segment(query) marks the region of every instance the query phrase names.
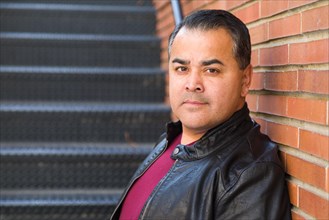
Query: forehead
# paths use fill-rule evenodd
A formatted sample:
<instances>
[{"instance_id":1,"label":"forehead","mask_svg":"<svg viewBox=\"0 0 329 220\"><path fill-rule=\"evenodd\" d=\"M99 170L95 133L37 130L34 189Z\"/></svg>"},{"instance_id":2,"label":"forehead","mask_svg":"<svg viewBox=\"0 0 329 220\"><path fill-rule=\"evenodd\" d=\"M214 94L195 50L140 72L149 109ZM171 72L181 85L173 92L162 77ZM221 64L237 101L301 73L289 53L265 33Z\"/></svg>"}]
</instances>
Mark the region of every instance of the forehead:
<instances>
[{"instance_id":1,"label":"forehead","mask_svg":"<svg viewBox=\"0 0 329 220\"><path fill-rule=\"evenodd\" d=\"M193 28L191 29L184 26L184 27L181 28L177 34L173 42L173 45L177 39L182 38L196 38L194 39L201 38L206 38L209 40L207 41L212 40L217 41L217 43L219 43L224 40L227 40L232 41L232 38L230 32L224 28L209 29L197 28Z\"/></svg>"},{"instance_id":2,"label":"forehead","mask_svg":"<svg viewBox=\"0 0 329 220\"><path fill-rule=\"evenodd\" d=\"M195 29L190 29L183 27L177 34L173 42L171 50L171 58L174 56L184 56L184 58L193 57L195 58L200 57L203 59L206 58L215 58L213 57L222 58L224 57L229 58L233 58L233 41L231 36L228 31L223 28L213 29L209 30Z\"/></svg>"}]
</instances>

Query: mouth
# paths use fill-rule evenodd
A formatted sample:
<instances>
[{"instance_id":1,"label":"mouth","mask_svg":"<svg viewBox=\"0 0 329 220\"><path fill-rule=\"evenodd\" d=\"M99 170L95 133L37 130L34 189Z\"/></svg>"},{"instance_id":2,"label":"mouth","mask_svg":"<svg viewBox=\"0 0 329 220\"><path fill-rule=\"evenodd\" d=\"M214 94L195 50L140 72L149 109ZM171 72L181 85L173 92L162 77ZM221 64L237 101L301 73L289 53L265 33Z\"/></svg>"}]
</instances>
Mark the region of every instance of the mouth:
<instances>
[{"instance_id":1,"label":"mouth","mask_svg":"<svg viewBox=\"0 0 329 220\"><path fill-rule=\"evenodd\" d=\"M203 101L195 100L184 100L183 104L185 104L195 106L200 106L208 104L207 103Z\"/></svg>"}]
</instances>

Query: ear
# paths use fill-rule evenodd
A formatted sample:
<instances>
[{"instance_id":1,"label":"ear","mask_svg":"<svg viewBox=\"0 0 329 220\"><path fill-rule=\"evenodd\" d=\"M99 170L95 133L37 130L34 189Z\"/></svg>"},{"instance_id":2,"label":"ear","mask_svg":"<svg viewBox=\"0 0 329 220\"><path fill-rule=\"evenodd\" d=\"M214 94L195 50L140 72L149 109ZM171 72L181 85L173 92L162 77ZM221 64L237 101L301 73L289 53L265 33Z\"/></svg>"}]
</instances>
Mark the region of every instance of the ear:
<instances>
[{"instance_id":1,"label":"ear","mask_svg":"<svg viewBox=\"0 0 329 220\"><path fill-rule=\"evenodd\" d=\"M241 97L246 97L249 91L249 90L251 84L253 72L253 68L251 64L247 66L243 71L242 83L241 92Z\"/></svg>"}]
</instances>

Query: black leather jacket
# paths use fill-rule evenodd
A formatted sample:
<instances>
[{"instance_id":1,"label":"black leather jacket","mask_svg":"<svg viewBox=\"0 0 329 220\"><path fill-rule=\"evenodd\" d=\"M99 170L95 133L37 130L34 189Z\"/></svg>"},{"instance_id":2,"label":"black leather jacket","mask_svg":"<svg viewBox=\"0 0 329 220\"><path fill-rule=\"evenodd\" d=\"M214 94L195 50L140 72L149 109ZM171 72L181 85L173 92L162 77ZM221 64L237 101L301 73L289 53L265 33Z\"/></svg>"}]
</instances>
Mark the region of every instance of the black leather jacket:
<instances>
[{"instance_id":1,"label":"black leather jacket","mask_svg":"<svg viewBox=\"0 0 329 220\"><path fill-rule=\"evenodd\" d=\"M270 141L268 137L260 133L259 125L251 120L246 104L242 109L237 112L226 122L211 130L192 146L178 145L171 157L176 160L173 166L168 173L157 185L148 199L140 215L140 219L155 220L177 220L184 219L188 220L229 219L235 220L239 219L248 220L256 219L273 220L280 220L291 219L290 204L285 181L285 174L278 156L276 145ZM169 123L167 137L161 140L134 175L119 204L112 216L113 220L119 218L121 205L124 197L129 188L137 178L141 176L154 160L164 151L172 139L181 132L181 123Z\"/></svg>"}]
</instances>

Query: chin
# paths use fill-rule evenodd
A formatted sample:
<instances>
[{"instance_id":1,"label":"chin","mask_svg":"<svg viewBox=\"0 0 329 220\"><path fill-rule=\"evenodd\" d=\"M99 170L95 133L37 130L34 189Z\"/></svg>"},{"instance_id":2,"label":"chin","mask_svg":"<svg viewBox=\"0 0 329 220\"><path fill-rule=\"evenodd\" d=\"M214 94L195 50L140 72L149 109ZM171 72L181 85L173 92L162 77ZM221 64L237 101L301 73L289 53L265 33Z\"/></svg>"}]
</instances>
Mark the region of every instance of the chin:
<instances>
[{"instance_id":1,"label":"chin","mask_svg":"<svg viewBox=\"0 0 329 220\"><path fill-rule=\"evenodd\" d=\"M182 121L181 121L183 126L188 129L197 132L197 133L202 132L209 130L209 126L202 121L203 122L197 123L199 122L189 123L185 123Z\"/></svg>"}]
</instances>

